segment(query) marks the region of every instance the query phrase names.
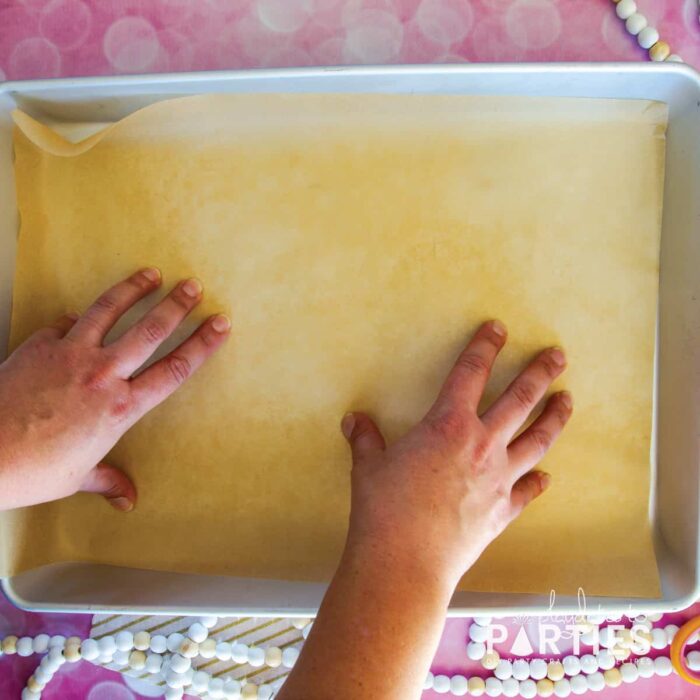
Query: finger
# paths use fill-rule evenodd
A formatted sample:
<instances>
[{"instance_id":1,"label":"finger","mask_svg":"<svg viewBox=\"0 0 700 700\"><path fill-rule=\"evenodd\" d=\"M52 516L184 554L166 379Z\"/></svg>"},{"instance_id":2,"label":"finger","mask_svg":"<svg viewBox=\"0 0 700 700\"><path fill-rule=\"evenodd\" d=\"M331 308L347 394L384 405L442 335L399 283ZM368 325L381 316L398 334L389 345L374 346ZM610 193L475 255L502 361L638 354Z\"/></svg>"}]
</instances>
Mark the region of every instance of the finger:
<instances>
[{"instance_id":1,"label":"finger","mask_svg":"<svg viewBox=\"0 0 700 700\"><path fill-rule=\"evenodd\" d=\"M79 314L71 312L60 317L47 326L41 329L34 334L35 337L55 338L57 339L62 338L73 326L79 318Z\"/></svg>"},{"instance_id":2,"label":"finger","mask_svg":"<svg viewBox=\"0 0 700 700\"><path fill-rule=\"evenodd\" d=\"M564 370L566 366L566 359L562 350L555 347L541 352L511 384L506 390L482 416L482 420L491 430L501 433L509 439L519 430L530 414L545 394L551 384Z\"/></svg>"},{"instance_id":3,"label":"finger","mask_svg":"<svg viewBox=\"0 0 700 700\"><path fill-rule=\"evenodd\" d=\"M518 516L528 504L543 493L549 486L551 479L551 475L545 472L537 471L531 471L520 478L513 487L511 494L511 515L512 519Z\"/></svg>"},{"instance_id":4,"label":"finger","mask_svg":"<svg viewBox=\"0 0 700 700\"><path fill-rule=\"evenodd\" d=\"M97 493L103 495L110 505L118 510L126 512L133 510L136 500L136 490L134 484L124 472L117 468L105 463L100 463L88 472L80 487L83 492Z\"/></svg>"},{"instance_id":5,"label":"finger","mask_svg":"<svg viewBox=\"0 0 700 700\"><path fill-rule=\"evenodd\" d=\"M188 279L179 284L158 304L110 346L116 357L118 371L125 376L129 376L148 359L162 342L169 337L182 321L202 299L202 286L197 279Z\"/></svg>"},{"instance_id":6,"label":"finger","mask_svg":"<svg viewBox=\"0 0 700 700\"><path fill-rule=\"evenodd\" d=\"M476 411L490 374L493 364L507 337L507 332L503 324L496 320L483 323L461 354L447 378L431 411L440 414L445 410L466 409Z\"/></svg>"},{"instance_id":7,"label":"finger","mask_svg":"<svg viewBox=\"0 0 700 700\"><path fill-rule=\"evenodd\" d=\"M163 401L185 382L222 344L229 335L231 324L229 318L223 315L218 315L209 318L186 340L169 354L145 370L131 381L133 395L140 415L144 414Z\"/></svg>"},{"instance_id":8,"label":"finger","mask_svg":"<svg viewBox=\"0 0 700 700\"><path fill-rule=\"evenodd\" d=\"M573 406L571 395L567 392L561 392L550 397L544 409L538 418L519 436L508 446L508 458L516 479L531 469L539 462L561 432L572 414Z\"/></svg>"},{"instance_id":9,"label":"finger","mask_svg":"<svg viewBox=\"0 0 700 700\"><path fill-rule=\"evenodd\" d=\"M105 336L122 315L139 300L156 289L160 285L161 279L160 271L154 268L146 268L134 274L111 288L99 297L86 311L67 334L66 337L77 341L97 345L102 343Z\"/></svg>"},{"instance_id":10,"label":"finger","mask_svg":"<svg viewBox=\"0 0 700 700\"><path fill-rule=\"evenodd\" d=\"M363 413L347 413L340 424L343 434L350 444L354 464L358 463L385 449L386 445L383 437L373 420Z\"/></svg>"}]
</instances>

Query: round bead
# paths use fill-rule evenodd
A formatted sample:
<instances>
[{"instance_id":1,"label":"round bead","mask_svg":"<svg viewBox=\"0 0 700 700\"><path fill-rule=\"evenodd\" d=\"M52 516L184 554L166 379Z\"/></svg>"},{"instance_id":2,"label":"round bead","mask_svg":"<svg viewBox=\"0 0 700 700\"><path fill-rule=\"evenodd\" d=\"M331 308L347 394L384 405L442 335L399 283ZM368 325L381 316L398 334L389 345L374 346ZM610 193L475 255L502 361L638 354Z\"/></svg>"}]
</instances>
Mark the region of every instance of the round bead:
<instances>
[{"instance_id":1,"label":"round bead","mask_svg":"<svg viewBox=\"0 0 700 700\"><path fill-rule=\"evenodd\" d=\"M192 683L192 689L198 693L203 694L207 692L209 686L209 682L210 678L209 674L204 671L198 671L193 674Z\"/></svg>"},{"instance_id":2,"label":"round bead","mask_svg":"<svg viewBox=\"0 0 700 700\"><path fill-rule=\"evenodd\" d=\"M700 671L700 651L692 651L687 654L686 662L691 671L695 672Z\"/></svg>"},{"instance_id":3,"label":"round bead","mask_svg":"<svg viewBox=\"0 0 700 700\"><path fill-rule=\"evenodd\" d=\"M659 39L659 32L653 27L647 25L637 36L638 45L645 49L650 49Z\"/></svg>"},{"instance_id":4,"label":"round bead","mask_svg":"<svg viewBox=\"0 0 700 700\"><path fill-rule=\"evenodd\" d=\"M155 635L151 637L150 644L150 648L154 653L163 654L168 650L167 645L167 638L163 635Z\"/></svg>"},{"instance_id":5,"label":"round bead","mask_svg":"<svg viewBox=\"0 0 700 700\"><path fill-rule=\"evenodd\" d=\"M127 666L130 651L120 650L115 650L113 657L113 662L118 665L123 666Z\"/></svg>"},{"instance_id":6,"label":"round bead","mask_svg":"<svg viewBox=\"0 0 700 700\"><path fill-rule=\"evenodd\" d=\"M485 683L483 679L479 677L475 676L468 679L468 688L469 694L475 697L482 696L485 692Z\"/></svg>"},{"instance_id":7,"label":"round bead","mask_svg":"<svg viewBox=\"0 0 700 700\"><path fill-rule=\"evenodd\" d=\"M612 654L617 661L624 661L628 659L631 655L631 649L627 648L624 648L620 646L617 646L610 650Z\"/></svg>"},{"instance_id":8,"label":"round bead","mask_svg":"<svg viewBox=\"0 0 700 700\"><path fill-rule=\"evenodd\" d=\"M224 682L222 678L212 677L209 682L208 695L212 698L219 699L224 697Z\"/></svg>"},{"instance_id":9,"label":"round bead","mask_svg":"<svg viewBox=\"0 0 700 700\"><path fill-rule=\"evenodd\" d=\"M147 651L150 646L150 633L146 631L139 631L134 634L134 649L141 651Z\"/></svg>"},{"instance_id":10,"label":"round bead","mask_svg":"<svg viewBox=\"0 0 700 700\"><path fill-rule=\"evenodd\" d=\"M241 696L243 700L257 700L257 693L258 689L256 684L251 683L247 683L244 687L243 685Z\"/></svg>"},{"instance_id":11,"label":"round bead","mask_svg":"<svg viewBox=\"0 0 700 700\"><path fill-rule=\"evenodd\" d=\"M634 638L630 629L624 629L618 631L617 638L617 642L616 646L629 649L633 645Z\"/></svg>"},{"instance_id":12,"label":"round bead","mask_svg":"<svg viewBox=\"0 0 700 700\"><path fill-rule=\"evenodd\" d=\"M616 6L616 13L619 18L625 20L633 15L637 10L637 6L635 0L619 0Z\"/></svg>"},{"instance_id":13,"label":"round bead","mask_svg":"<svg viewBox=\"0 0 700 700\"><path fill-rule=\"evenodd\" d=\"M599 669L597 658L591 654L585 654L579 659L580 665L580 670L584 673L588 674L595 673ZM566 664L565 667L566 670Z\"/></svg>"},{"instance_id":14,"label":"round bead","mask_svg":"<svg viewBox=\"0 0 700 700\"><path fill-rule=\"evenodd\" d=\"M490 670L494 670L497 666L500 660L500 657L497 651L493 650L486 653L481 661L483 668Z\"/></svg>"},{"instance_id":15,"label":"round bead","mask_svg":"<svg viewBox=\"0 0 700 700\"><path fill-rule=\"evenodd\" d=\"M181 645L185 638L183 634L175 632L177 633L171 633L167 638L167 649L172 653L176 653Z\"/></svg>"},{"instance_id":16,"label":"round bead","mask_svg":"<svg viewBox=\"0 0 700 700\"><path fill-rule=\"evenodd\" d=\"M248 662L251 666L256 667L260 667L264 665L265 661L265 652L262 648L258 647L251 647L248 651Z\"/></svg>"},{"instance_id":17,"label":"round bead","mask_svg":"<svg viewBox=\"0 0 700 700\"><path fill-rule=\"evenodd\" d=\"M116 648L121 651L132 651L134 644L134 638L133 633L127 630L125 630L120 632L115 635L115 640Z\"/></svg>"},{"instance_id":18,"label":"round bead","mask_svg":"<svg viewBox=\"0 0 700 700\"><path fill-rule=\"evenodd\" d=\"M50 637L49 646L50 648L55 647L63 647L66 642L66 637L62 635L54 635Z\"/></svg>"},{"instance_id":19,"label":"round bead","mask_svg":"<svg viewBox=\"0 0 700 700\"><path fill-rule=\"evenodd\" d=\"M204 659L211 659L215 657L216 653L216 647L217 641L213 638L209 638L203 642L199 646L199 655Z\"/></svg>"},{"instance_id":20,"label":"round bead","mask_svg":"<svg viewBox=\"0 0 700 700\"><path fill-rule=\"evenodd\" d=\"M468 643L467 648L467 655L469 659L475 661L479 661L485 656L486 652L486 645L482 642L475 642L473 641Z\"/></svg>"},{"instance_id":21,"label":"round bead","mask_svg":"<svg viewBox=\"0 0 700 700\"><path fill-rule=\"evenodd\" d=\"M178 653L183 656L187 658L194 658L199 655L199 643L195 642L189 638L185 638L178 649Z\"/></svg>"},{"instance_id":22,"label":"round bead","mask_svg":"<svg viewBox=\"0 0 700 700\"><path fill-rule=\"evenodd\" d=\"M72 643L66 645L64 652L64 656L67 662L71 663L75 663L81 659L80 644Z\"/></svg>"},{"instance_id":23,"label":"round bead","mask_svg":"<svg viewBox=\"0 0 700 700\"><path fill-rule=\"evenodd\" d=\"M603 675L606 685L613 688L620 686L622 682L622 678L619 669L615 668L612 668L605 671Z\"/></svg>"},{"instance_id":24,"label":"round bead","mask_svg":"<svg viewBox=\"0 0 700 700\"><path fill-rule=\"evenodd\" d=\"M165 690L164 696L166 700L181 700L184 694L184 691L182 687L176 688L171 687L167 686Z\"/></svg>"},{"instance_id":25,"label":"round bead","mask_svg":"<svg viewBox=\"0 0 700 700\"><path fill-rule=\"evenodd\" d=\"M208 636L208 629L204 625L199 622L195 622L190 626L188 630L187 635L191 640L197 643L203 642Z\"/></svg>"},{"instance_id":26,"label":"round bead","mask_svg":"<svg viewBox=\"0 0 700 700\"><path fill-rule=\"evenodd\" d=\"M677 62L682 63L683 61L682 57L676 54L672 54L667 57L666 61L669 62Z\"/></svg>"},{"instance_id":27,"label":"round bead","mask_svg":"<svg viewBox=\"0 0 700 700\"><path fill-rule=\"evenodd\" d=\"M272 698L274 691L271 685L266 683L262 683L258 688L258 700L269 700Z\"/></svg>"},{"instance_id":28,"label":"round bead","mask_svg":"<svg viewBox=\"0 0 700 700\"><path fill-rule=\"evenodd\" d=\"M39 693L33 691L28 688L23 688L21 695L21 700L40 700L41 696Z\"/></svg>"},{"instance_id":29,"label":"round bead","mask_svg":"<svg viewBox=\"0 0 700 700\"><path fill-rule=\"evenodd\" d=\"M282 665L286 668L292 668L296 662L299 656L299 650L292 646L284 649L282 653Z\"/></svg>"},{"instance_id":30,"label":"round bead","mask_svg":"<svg viewBox=\"0 0 700 700\"><path fill-rule=\"evenodd\" d=\"M553 682L549 679L545 678L537 681L536 687L538 696L543 697L549 697L553 695L554 691L554 686Z\"/></svg>"},{"instance_id":31,"label":"round bead","mask_svg":"<svg viewBox=\"0 0 700 700\"><path fill-rule=\"evenodd\" d=\"M532 659L529 664L530 668L530 677L536 681L544 679L547 675L547 663L542 659Z\"/></svg>"},{"instance_id":32,"label":"round bead","mask_svg":"<svg viewBox=\"0 0 700 700\"><path fill-rule=\"evenodd\" d=\"M651 645L653 649L660 650L665 649L668 644L666 634L664 630L665 629L655 628L652 631L652 638Z\"/></svg>"},{"instance_id":33,"label":"round bead","mask_svg":"<svg viewBox=\"0 0 700 700\"><path fill-rule=\"evenodd\" d=\"M1 650L3 654L11 655L16 653L17 649L17 644L18 638L14 635L9 635L2 640Z\"/></svg>"},{"instance_id":34,"label":"round bead","mask_svg":"<svg viewBox=\"0 0 700 700\"><path fill-rule=\"evenodd\" d=\"M648 26L648 21L645 16L638 12L636 12L627 18L625 23L626 29L632 36L637 36L641 30Z\"/></svg>"},{"instance_id":35,"label":"round bead","mask_svg":"<svg viewBox=\"0 0 700 700\"><path fill-rule=\"evenodd\" d=\"M530 676L530 667L528 661L521 659L517 659L512 662L512 675L516 680L521 681L528 679Z\"/></svg>"},{"instance_id":36,"label":"round bead","mask_svg":"<svg viewBox=\"0 0 700 700\"><path fill-rule=\"evenodd\" d=\"M577 675L569 679L572 694L577 695L581 695L587 692L588 688L587 682L585 677L581 675Z\"/></svg>"},{"instance_id":37,"label":"round bead","mask_svg":"<svg viewBox=\"0 0 700 700\"><path fill-rule=\"evenodd\" d=\"M299 630L303 630L311 621L307 618L293 618L291 621L292 626Z\"/></svg>"},{"instance_id":38,"label":"round bead","mask_svg":"<svg viewBox=\"0 0 700 700\"><path fill-rule=\"evenodd\" d=\"M663 40L659 40L650 48L649 52L649 56L652 61L658 62L665 61L671 53L669 44Z\"/></svg>"},{"instance_id":39,"label":"round bead","mask_svg":"<svg viewBox=\"0 0 700 700\"><path fill-rule=\"evenodd\" d=\"M428 690L432 689L434 680L434 675L429 670L423 684L423 690Z\"/></svg>"},{"instance_id":40,"label":"round bead","mask_svg":"<svg viewBox=\"0 0 700 700\"><path fill-rule=\"evenodd\" d=\"M562 663L558 661L552 661L548 664L547 671L547 675L551 681L556 681L562 679L564 676L564 669Z\"/></svg>"},{"instance_id":41,"label":"round bead","mask_svg":"<svg viewBox=\"0 0 700 700\"><path fill-rule=\"evenodd\" d=\"M569 680L564 678L557 680L554 684L554 695L560 698L564 698L568 697L571 693L571 689L570 685Z\"/></svg>"},{"instance_id":42,"label":"round bead","mask_svg":"<svg viewBox=\"0 0 700 700\"><path fill-rule=\"evenodd\" d=\"M679 632L679 627L674 624L669 624L664 627L664 632L666 636L666 640L668 645L672 643L675 636Z\"/></svg>"},{"instance_id":43,"label":"round bead","mask_svg":"<svg viewBox=\"0 0 700 700\"><path fill-rule=\"evenodd\" d=\"M562 661L563 670L567 676L574 676L578 675L581 671L581 661L577 656L573 655L567 655Z\"/></svg>"},{"instance_id":44,"label":"round bead","mask_svg":"<svg viewBox=\"0 0 700 700\"><path fill-rule=\"evenodd\" d=\"M217 659L224 661L231 659L231 655L232 647L230 643L226 642L220 642L216 644L215 652Z\"/></svg>"},{"instance_id":45,"label":"round bead","mask_svg":"<svg viewBox=\"0 0 700 700\"><path fill-rule=\"evenodd\" d=\"M114 636L106 636L98 640L98 644L100 655L113 655L117 649Z\"/></svg>"},{"instance_id":46,"label":"round bead","mask_svg":"<svg viewBox=\"0 0 700 700\"><path fill-rule=\"evenodd\" d=\"M514 698L519 695L519 684L517 680L511 677L506 679L502 681L502 689L504 697Z\"/></svg>"},{"instance_id":47,"label":"round bead","mask_svg":"<svg viewBox=\"0 0 700 700\"><path fill-rule=\"evenodd\" d=\"M605 649L601 649L597 656L598 667L604 671L611 669L615 666L616 661L614 656L609 650Z\"/></svg>"},{"instance_id":48,"label":"round bead","mask_svg":"<svg viewBox=\"0 0 700 700\"><path fill-rule=\"evenodd\" d=\"M93 639L86 639L82 641L80 649L82 657L83 658L88 661L93 661L99 657L100 653L99 646L97 642Z\"/></svg>"},{"instance_id":49,"label":"round bead","mask_svg":"<svg viewBox=\"0 0 700 700\"><path fill-rule=\"evenodd\" d=\"M503 688L502 687L502 682L498 679L494 677L490 677L485 680L485 692L488 697L498 697L502 695Z\"/></svg>"},{"instance_id":50,"label":"round bead","mask_svg":"<svg viewBox=\"0 0 700 700\"><path fill-rule=\"evenodd\" d=\"M231 647L231 658L234 662L238 664L247 663L248 659L248 646L244 644L240 643L234 643Z\"/></svg>"},{"instance_id":51,"label":"round bead","mask_svg":"<svg viewBox=\"0 0 700 700\"><path fill-rule=\"evenodd\" d=\"M537 687L535 682L531 679L526 679L519 682L519 692L521 697L525 698L529 700L536 697L537 691Z\"/></svg>"},{"instance_id":52,"label":"round bead","mask_svg":"<svg viewBox=\"0 0 700 700\"><path fill-rule=\"evenodd\" d=\"M641 678L649 678L653 677L654 673L654 664L653 659L647 657L643 657L636 660L636 662L638 671Z\"/></svg>"},{"instance_id":53,"label":"round bead","mask_svg":"<svg viewBox=\"0 0 700 700\"><path fill-rule=\"evenodd\" d=\"M605 686L605 680L603 674L599 672L595 672L585 677L586 684L589 690L594 692L598 692L603 690Z\"/></svg>"},{"instance_id":54,"label":"round bead","mask_svg":"<svg viewBox=\"0 0 700 700\"><path fill-rule=\"evenodd\" d=\"M441 694L449 693L451 685L450 678L445 675L442 674L434 676L433 687L434 692Z\"/></svg>"},{"instance_id":55,"label":"round bead","mask_svg":"<svg viewBox=\"0 0 700 700\"><path fill-rule=\"evenodd\" d=\"M491 623L493 619L492 617L478 616L473 618L473 622L480 626L484 627L488 627Z\"/></svg>"},{"instance_id":56,"label":"round bead","mask_svg":"<svg viewBox=\"0 0 700 700\"><path fill-rule=\"evenodd\" d=\"M613 648L616 644L618 640L617 634L619 630L614 629L611 627L606 627L601 629L599 635L599 640L600 646L604 648L609 649Z\"/></svg>"},{"instance_id":57,"label":"round bead","mask_svg":"<svg viewBox=\"0 0 700 700\"><path fill-rule=\"evenodd\" d=\"M628 683L632 683L638 680L639 674L637 666L633 663L625 663L619 668L623 682Z\"/></svg>"},{"instance_id":58,"label":"round bead","mask_svg":"<svg viewBox=\"0 0 700 700\"><path fill-rule=\"evenodd\" d=\"M494 676L502 681L508 679L512 677L513 673L512 663L509 660L501 659L498 664L494 670Z\"/></svg>"},{"instance_id":59,"label":"round bead","mask_svg":"<svg viewBox=\"0 0 700 700\"><path fill-rule=\"evenodd\" d=\"M134 650L130 653L129 660L129 667L134 670L141 670L145 668L147 659L146 654L142 651L138 650Z\"/></svg>"},{"instance_id":60,"label":"round bead","mask_svg":"<svg viewBox=\"0 0 700 700\"><path fill-rule=\"evenodd\" d=\"M595 646L598 641L599 635L599 630L597 627L593 627L590 631L583 633L580 638L581 643L587 646Z\"/></svg>"},{"instance_id":61,"label":"round bead","mask_svg":"<svg viewBox=\"0 0 700 700\"><path fill-rule=\"evenodd\" d=\"M160 672L162 665L163 657L159 654L152 653L148 653L146 657L145 666L146 670L152 674L156 674Z\"/></svg>"},{"instance_id":62,"label":"round bead","mask_svg":"<svg viewBox=\"0 0 700 700\"><path fill-rule=\"evenodd\" d=\"M271 668L276 668L281 665L282 657L282 650L278 647L272 646L265 649L265 665Z\"/></svg>"},{"instance_id":63,"label":"round bead","mask_svg":"<svg viewBox=\"0 0 700 700\"><path fill-rule=\"evenodd\" d=\"M234 679L226 678L224 684L224 697L228 700L240 700L241 696L241 691L242 687L240 682ZM285 679L283 678L279 680L283 683Z\"/></svg>"},{"instance_id":64,"label":"round bead","mask_svg":"<svg viewBox=\"0 0 700 700\"><path fill-rule=\"evenodd\" d=\"M33 639L32 644L33 649L34 653L41 654L45 653L48 650L50 637L46 634L39 634Z\"/></svg>"},{"instance_id":65,"label":"round bead","mask_svg":"<svg viewBox=\"0 0 700 700\"><path fill-rule=\"evenodd\" d=\"M44 690L44 684L38 681L34 676L30 676L27 682L27 687L30 691L34 692L39 693Z\"/></svg>"},{"instance_id":66,"label":"round bead","mask_svg":"<svg viewBox=\"0 0 700 700\"><path fill-rule=\"evenodd\" d=\"M656 675L663 676L661 677L667 676L671 674L673 670L672 664L669 658L664 656L660 656L654 659L654 667Z\"/></svg>"},{"instance_id":67,"label":"round bead","mask_svg":"<svg viewBox=\"0 0 700 700\"><path fill-rule=\"evenodd\" d=\"M213 629L217 625L218 621L218 617L214 616L203 616L198 618L198 622L208 629Z\"/></svg>"},{"instance_id":68,"label":"round bead","mask_svg":"<svg viewBox=\"0 0 700 700\"><path fill-rule=\"evenodd\" d=\"M170 660L170 666L172 670L179 674L185 673L191 666L191 660L178 654L174 654Z\"/></svg>"},{"instance_id":69,"label":"round bead","mask_svg":"<svg viewBox=\"0 0 700 700\"><path fill-rule=\"evenodd\" d=\"M663 615L662 613L647 613L646 615L647 619L653 623L658 622L662 619Z\"/></svg>"},{"instance_id":70,"label":"round bead","mask_svg":"<svg viewBox=\"0 0 700 700\"><path fill-rule=\"evenodd\" d=\"M35 668L34 676L39 684L46 685L53 678L53 674L49 673L46 669L40 665L36 670Z\"/></svg>"},{"instance_id":71,"label":"round bead","mask_svg":"<svg viewBox=\"0 0 700 700\"><path fill-rule=\"evenodd\" d=\"M26 657L30 656L34 653L33 646L33 642L32 638L28 637L22 637L18 639L16 645L16 649L18 656L22 657Z\"/></svg>"},{"instance_id":72,"label":"round bead","mask_svg":"<svg viewBox=\"0 0 700 700\"><path fill-rule=\"evenodd\" d=\"M479 625L474 622L469 628L468 633L470 640L474 642L484 643L488 640L490 632L488 628Z\"/></svg>"},{"instance_id":73,"label":"round bead","mask_svg":"<svg viewBox=\"0 0 700 700\"><path fill-rule=\"evenodd\" d=\"M453 695L458 696L463 696L467 694L468 690L468 683L467 678L462 675L454 675L450 680L450 690Z\"/></svg>"}]
</instances>

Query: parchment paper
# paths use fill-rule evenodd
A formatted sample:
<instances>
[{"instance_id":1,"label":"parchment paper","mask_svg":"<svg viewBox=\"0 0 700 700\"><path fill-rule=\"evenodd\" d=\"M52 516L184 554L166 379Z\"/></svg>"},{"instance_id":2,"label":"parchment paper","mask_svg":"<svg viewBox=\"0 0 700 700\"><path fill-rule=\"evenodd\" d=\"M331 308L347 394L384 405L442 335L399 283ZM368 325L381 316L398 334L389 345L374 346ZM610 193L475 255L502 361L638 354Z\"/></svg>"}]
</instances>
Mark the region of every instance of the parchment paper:
<instances>
[{"instance_id":1,"label":"parchment paper","mask_svg":"<svg viewBox=\"0 0 700 700\"><path fill-rule=\"evenodd\" d=\"M425 413L459 350L480 322L497 316L509 327L510 341L499 363L487 402L538 349L557 343L566 349L571 366L556 387L573 391L575 417L541 466L553 474L552 488L494 543L464 579L461 587L475 590L574 593L580 585L590 595L655 596L659 589L648 521L653 360L666 117L665 105L647 102L432 96L228 95L176 99L148 107L81 145L74 146L19 112L15 137L17 189L22 220L12 322L12 346L67 309L83 309L101 290L142 265L158 265L168 286L189 274L201 278L207 299L188 325L219 309L233 316L233 335L223 351L180 391L129 432L109 457L133 477L140 493L132 514L118 514L98 497L83 495L5 516L5 572L16 572L48 562L75 560L180 571L310 580L328 579L343 547L349 503L349 453L338 426L347 409L367 409L392 441Z\"/></svg>"}]
</instances>

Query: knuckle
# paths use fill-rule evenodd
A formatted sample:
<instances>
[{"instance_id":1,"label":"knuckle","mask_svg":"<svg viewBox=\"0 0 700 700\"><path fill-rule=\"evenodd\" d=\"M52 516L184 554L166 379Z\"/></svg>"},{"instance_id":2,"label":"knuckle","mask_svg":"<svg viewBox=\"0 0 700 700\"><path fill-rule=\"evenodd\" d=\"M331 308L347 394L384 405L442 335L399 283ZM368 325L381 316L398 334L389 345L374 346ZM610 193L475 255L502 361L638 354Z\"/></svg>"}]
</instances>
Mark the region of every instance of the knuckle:
<instances>
[{"instance_id":1,"label":"knuckle","mask_svg":"<svg viewBox=\"0 0 700 700\"><path fill-rule=\"evenodd\" d=\"M107 366L100 366L85 373L83 380L83 385L90 391L104 391L109 385L112 378L111 368Z\"/></svg>"},{"instance_id":2,"label":"knuckle","mask_svg":"<svg viewBox=\"0 0 700 700\"><path fill-rule=\"evenodd\" d=\"M118 304L112 293L105 293L98 298L93 305L94 309L100 312L112 313L118 311Z\"/></svg>"},{"instance_id":3,"label":"knuckle","mask_svg":"<svg viewBox=\"0 0 700 700\"><path fill-rule=\"evenodd\" d=\"M493 445L489 438L483 438L475 441L469 448L470 460L474 468L477 472L481 471L487 463L491 453Z\"/></svg>"},{"instance_id":4,"label":"knuckle","mask_svg":"<svg viewBox=\"0 0 700 700\"><path fill-rule=\"evenodd\" d=\"M111 407L111 413L114 418L120 420L130 415L133 407L133 402L128 395L122 395L115 397Z\"/></svg>"},{"instance_id":5,"label":"knuckle","mask_svg":"<svg viewBox=\"0 0 700 700\"><path fill-rule=\"evenodd\" d=\"M457 362L457 366L474 375L483 376L489 372L490 366L488 362L481 356L473 352L464 352L459 358Z\"/></svg>"},{"instance_id":6,"label":"knuckle","mask_svg":"<svg viewBox=\"0 0 700 700\"><path fill-rule=\"evenodd\" d=\"M173 303L182 311L188 312L192 307L195 300L188 296L183 292L181 288L177 288L171 293L170 297Z\"/></svg>"},{"instance_id":7,"label":"knuckle","mask_svg":"<svg viewBox=\"0 0 700 700\"><path fill-rule=\"evenodd\" d=\"M520 408L530 411L536 402L536 394L535 387L530 382L521 380L515 382L511 387L510 392L514 400Z\"/></svg>"},{"instance_id":8,"label":"knuckle","mask_svg":"<svg viewBox=\"0 0 700 700\"><path fill-rule=\"evenodd\" d=\"M441 411L439 415L432 415L426 416L426 422L430 429L438 435L442 440L453 441L463 438L466 434L466 428L464 419L456 410L447 410Z\"/></svg>"},{"instance_id":9,"label":"knuckle","mask_svg":"<svg viewBox=\"0 0 700 700\"><path fill-rule=\"evenodd\" d=\"M154 319L147 319L139 326L139 334L143 341L148 344L156 344L162 342L165 338L167 334L165 329L159 321Z\"/></svg>"},{"instance_id":10,"label":"knuckle","mask_svg":"<svg viewBox=\"0 0 700 700\"><path fill-rule=\"evenodd\" d=\"M540 456L545 454L551 445L553 439L550 433L544 430L539 429L531 430L530 439L536 450Z\"/></svg>"},{"instance_id":11,"label":"knuckle","mask_svg":"<svg viewBox=\"0 0 700 700\"><path fill-rule=\"evenodd\" d=\"M212 347L215 346L217 338L210 330L206 328L202 328L199 333L199 336L203 344L208 347Z\"/></svg>"},{"instance_id":12,"label":"knuckle","mask_svg":"<svg viewBox=\"0 0 700 700\"><path fill-rule=\"evenodd\" d=\"M177 355L172 355L166 359L166 367L176 384L181 385L191 375L191 364L185 357Z\"/></svg>"}]
</instances>

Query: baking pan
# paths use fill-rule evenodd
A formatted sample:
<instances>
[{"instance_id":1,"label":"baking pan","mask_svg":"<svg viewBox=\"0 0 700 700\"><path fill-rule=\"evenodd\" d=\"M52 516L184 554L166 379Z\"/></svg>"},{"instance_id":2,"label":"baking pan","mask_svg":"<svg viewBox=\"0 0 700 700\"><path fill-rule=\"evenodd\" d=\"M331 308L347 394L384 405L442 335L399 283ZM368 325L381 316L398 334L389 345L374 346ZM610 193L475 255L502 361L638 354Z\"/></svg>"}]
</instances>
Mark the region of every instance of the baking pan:
<instances>
[{"instance_id":1,"label":"baking pan","mask_svg":"<svg viewBox=\"0 0 700 700\"><path fill-rule=\"evenodd\" d=\"M181 95L220 92L302 92L463 94L648 99L664 101L669 107L655 376L652 446L650 457L652 480L649 509L662 588L661 599L588 598L585 608L610 614L637 610L662 612L683 609L700 597L699 530L700 322L700 74L683 64L539 64L326 68L85 78L0 83L0 348L6 349L18 221L13 180L11 111L18 107L44 122L81 136L153 102ZM76 563L49 565L3 580L3 590L16 605L30 610L55 611L184 614L309 615L318 607L326 584L189 575ZM495 594L460 591L452 599L449 615L573 614L583 603L576 596L558 597L552 605L548 591L540 595ZM617 193L611 191L610 206L615 206Z\"/></svg>"}]
</instances>

